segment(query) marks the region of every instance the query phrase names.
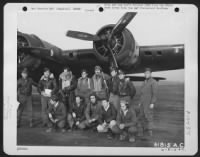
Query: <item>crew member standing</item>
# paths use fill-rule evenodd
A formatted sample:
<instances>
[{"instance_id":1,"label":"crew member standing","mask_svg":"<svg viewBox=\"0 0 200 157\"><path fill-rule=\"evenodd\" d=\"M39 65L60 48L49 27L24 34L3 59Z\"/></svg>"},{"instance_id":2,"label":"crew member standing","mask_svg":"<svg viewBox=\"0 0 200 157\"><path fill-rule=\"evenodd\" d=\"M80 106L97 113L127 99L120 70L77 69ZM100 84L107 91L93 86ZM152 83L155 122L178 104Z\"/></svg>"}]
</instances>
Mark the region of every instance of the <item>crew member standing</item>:
<instances>
[{"instance_id":1,"label":"crew member standing","mask_svg":"<svg viewBox=\"0 0 200 157\"><path fill-rule=\"evenodd\" d=\"M108 79L104 78L108 76L104 74L101 67L99 66L95 66L95 73L92 78L93 90L94 94L95 93L99 100L101 100L107 98L108 98L108 87L107 82L106 80Z\"/></svg>"},{"instance_id":2,"label":"crew member standing","mask_svg":"<svg viewBox=\"0 0 200 157\"><path fill-rule=\"evenodd\" d=\"M138 119L139 121L139 125L138 129L139 133L139 136L141 136L143 135L143 131L147 131L148 135L151 136L152 136L153 120L153 110L155 103L156 105L157 95L157 81L152 78L151 75L151 70L150 68L146 68L144 73L146 78L141 88L141 90L139 104L140 111Z\"/></svg>"},{"instance_id":3,"label":"crew member standing","mask_svg":"<svg viewBox=\"0 0 200 157\"><path fill-rule=\"evenodd\" d=\"M22 77L17 82L17 94L18 102L20 103L17 112L17 127L20 127L21 116L23 112L25 107L27 107L29 119L29 126L32 127L33 112L32 109L32 86L33 82L31 78L28 77L28 71L26 67L21 73Z\"/></svg>"},{"instance_id":4,"label":"crew member standing","mask_svg":"<svg viewBox=\"0 0 200 157\"><path fill-rule=\"evenodd\" d=\"M117 69L115 68L111 68L111 77L108 82L109 91L110 93L109 98L109 102L113 104L116 110L119 111L120 107L119 100L119 92L118 90L120 81L118 76Z\"/></svg>"},{"instance_id":5,"label":"crew member standing","mask_svg":"<svg viewBox=\"0 0 200 157\"><path fill-rule=\"evenodd\" d=\"M93 86L92 87L92 82L90 78L88 78L88 74L86 70L84 68L81 73L81 77L78 80L76 92L76 95L78 95L84 98L85 103L88 104L89 102L89 97L92 92Z\"/></svg>"},{"instance_id":6,"label":"crew member standing","mask_svg":"<svg viewBox=\"0 0 200 157\"><path fill-rule=\"evenodd\" d=\"M63 73L60 74L59 79L59 86L60 92L62 96L64 104L66 105L66 109L69 111L71 111L73 106L73 104L75 101L75 90L77 86L77 82L74 75L72 73L69 67L64 67L64 69Z\"/></svg>"},{"instance_id":7,"label":"crew member standing","mask_svg":"<svg viewBox=\"0 0 200 157\"><path fill-rule=\"evenodd\" d=\"M97 104L97 98L95 94L93 92L90 96L90 101L87 105L85 110L85 114L86 120L80 123L79 127L80 129L91 128L96 130L96 126L97 127L99 123L99 119L101 114L101 106L98 102Z\"/></svg>"},{"instance_id":8,"label":"crew member standing","mask_svg":"<svg viewBox=\"0 0 200 157\"><path fill-rule=\"evenodd\" d=\"M47 116L47 112L49 100L51 97L51 95L55 94L57 91L57 84L55 79L50 77L50 69L48 68L44 68L44 74L42 78L40 80L38 84L38 91L41 95L42 112L42 124L44 128L47 124L48 117Z\"/></svg>"},{"instance_id":9,"label":"crew member standing","mask_svg":"<svg viewBox=\"0 0 200 157\"><path fill-rule=\"evenodd\" d=\"M75 102L71 111L68 112L72 115L68 115L68 122L70 129L67 131L70 131L74 129L75 128L81 129L80 125L84 120L85 122L86 117L85 119L85 111L86 105L81 97L77 95L75 99Z\"/></svg>"},{"instance_id":10,"label":"crew member standing","mask_svg":"<svg viewBox=\"0 0 200 157\"><path fill-rule=\"evenodd\" d=\"M119 70L119 80L120 78L118 91L120 99L120 100L124 100L127 101L130 106L132 105L132 100L136 93L136 91L135 87L132 82L128 81L130 80L125 79L125 75L123 71L121 70Z\"/></svg>"}]
</instances>

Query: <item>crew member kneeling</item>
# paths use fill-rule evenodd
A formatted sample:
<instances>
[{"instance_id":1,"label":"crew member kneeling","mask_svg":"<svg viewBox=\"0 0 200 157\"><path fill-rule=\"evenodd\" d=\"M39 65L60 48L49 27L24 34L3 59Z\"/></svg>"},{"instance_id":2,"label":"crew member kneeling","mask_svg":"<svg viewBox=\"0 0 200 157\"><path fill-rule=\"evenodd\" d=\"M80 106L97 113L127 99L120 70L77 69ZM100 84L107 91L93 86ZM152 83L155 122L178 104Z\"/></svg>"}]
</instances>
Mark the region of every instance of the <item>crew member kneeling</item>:
<instances>
[{"instance_id":1,"label":"crew member kneeling","mask_svg":"<svg viewBox=\"0 0 200 157\"><path fill-rule=\"evenodd\" d=\"M95 94L91 94L90 97L90 101L87 105L85 112L86 120L81 123L80 122L79 128L83 129L88 128L96 129L96 128L99 123L99 119L101 112L101 108L100 104L98 104L96 95Z\"/></svg>"},{"instance_id":2,"label":"crew member kneeling","mask_svg":"<svg viewBox=\"0 0 200 157\"><path fill-rule=\"evenodd\" d=\"M121 108L117 115L117 124L111 128L112 132L116 134L120 134L120 139L121 141L126 139L127 137L129 138L129 142L135 142L135 135L137 131L136 124L137 123L136 119L136 115L134 110L129 109L129 105L127 101L123 100L120 101L120 106Z\"/></svg>"},{"instance_id":3,"label":"crew member kneeling","mask_svg":"<svg viewBox=\"0 0 200 157\"><path fill-rule=\"evenodd\" d=\"M83 100L80 96L77 95L75 99L75 102L73 106L71 111L70 112L69 110L70 114L68 114L68 121L70 128L68 131L74 130L73 129L73 128L77 129L75 128L81 129L81 125L80 125L85 119L85 107L86 109L85 105L86 106Z\"/></svg>"},{"instance_id":4,"label":"crew member kneeling","mask_svg":"<svg viewBox=\"0 0 200 157\"><path fill-rule=\"evenodd\" d=\"M48 124L48 130L47 128L46 132L50 132L54 129L58 129L57 128L61 129L61 132L65 132L67 130L63 129L65 128L66 120L66 110L65 105L61 102L60 102L58 97L57 95L53 95L50 100L50 102L49 107L47 111L48 117L48 121L47 126Z\"/></svg>"},{"instance_id":5,"label":"crew member kneeling","mask_svg":"<svg viewBox=\"0 0 200 157\"><path fill-rule=\"evenodd\" d=\"M107 99L103 99L102 102L102 109L101 114L99 120L99 125L97 127L97 131L100 132L108 132L107 138L110 139L114 138L113 137L112 132L110 129L115 125L116 125L116 118L117 112L115 108L112 104L109 103Z\"/></svg>"}]
</instances>

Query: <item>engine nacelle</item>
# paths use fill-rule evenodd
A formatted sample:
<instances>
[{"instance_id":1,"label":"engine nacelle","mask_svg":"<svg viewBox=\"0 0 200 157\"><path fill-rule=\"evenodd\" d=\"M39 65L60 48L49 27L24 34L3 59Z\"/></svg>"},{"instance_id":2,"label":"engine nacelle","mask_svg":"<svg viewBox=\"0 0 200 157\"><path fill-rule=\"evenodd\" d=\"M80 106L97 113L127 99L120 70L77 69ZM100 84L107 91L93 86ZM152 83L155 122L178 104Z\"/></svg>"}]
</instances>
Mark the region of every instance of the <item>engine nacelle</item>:
<instances>
[{"instance_id":1,"label":"engine nacelle","mask_svg":"<svg viewBox=\"0 0 200 157\"><path fill-rule=\"evenodd\" d=\"M136 48L136 44L135 40L133 36L129 30L125 28L121 33L117 33L119 34L113 36L111 42L111 48L113 51L115 56L118 63L118 64L123 66L124 63L127 64L127 62L125 63L124 61L128 59L130 59L135 52ZM112 30L115 25L113 24L109 25L107 25L103 27L96 33L102 40L98 41L94 41L93 45L94 49L97 53L96 55L97 55L99 59L105 62L108 62L108 60L110 53L107 47L106 48L108 41L108 36Z\"/></svg>"}]
</instances>

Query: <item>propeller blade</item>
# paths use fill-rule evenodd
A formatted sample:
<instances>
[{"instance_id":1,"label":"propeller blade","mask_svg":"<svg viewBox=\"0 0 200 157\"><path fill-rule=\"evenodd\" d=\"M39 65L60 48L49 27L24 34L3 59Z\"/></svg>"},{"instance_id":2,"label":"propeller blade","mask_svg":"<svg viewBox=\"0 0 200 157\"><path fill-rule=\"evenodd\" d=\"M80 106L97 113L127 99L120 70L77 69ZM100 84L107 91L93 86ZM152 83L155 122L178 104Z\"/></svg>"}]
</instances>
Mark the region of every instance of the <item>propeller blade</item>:
<instances>
[{"instance_id":1,"label":"propeller blade","mask_svg":"<svg viewBox=\"0 0 200 157\"><path fill-rule=\"evenodd\" d=\"M87 33L76 31L67 31L66 36L67 36L78 39L92 41L97 41L101 39L98 37L98 36Z\"/></svg>"},{"instance_id":2,"label":"propeller blade","mask_svg":"<svg viewBox=\"0 0 200 157\"><path fill-rule=\"evenodd\" d=\"M127 26L137 13L135 12L128 12L126 13L125 13L117 23L113 29L111 33L111 37L115 34L119 32L122 32L126 26Z\"/></svg>"},{"instance_id":3,"label":"propeller blade","mask_svg":"<svg viewBox=\"0 0 200 157\"><path fill-rule=\"evenodd\" d=\"M107 46L110 52L111 56L109 58L111 59L111 63L112 62L114 67L117 68L118 68L118 65L115 57L113 51L110 46L110 44L107 45Z\"/></svg>"}]
</instances>

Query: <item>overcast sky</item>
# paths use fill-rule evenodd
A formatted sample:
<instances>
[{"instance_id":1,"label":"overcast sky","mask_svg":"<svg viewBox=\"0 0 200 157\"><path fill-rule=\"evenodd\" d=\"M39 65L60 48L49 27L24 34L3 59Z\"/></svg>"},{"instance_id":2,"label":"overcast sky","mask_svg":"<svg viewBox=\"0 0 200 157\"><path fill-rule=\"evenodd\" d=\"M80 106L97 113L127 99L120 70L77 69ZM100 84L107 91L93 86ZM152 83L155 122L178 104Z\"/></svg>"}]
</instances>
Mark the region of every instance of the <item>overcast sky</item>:
<instances>
[{"instance_id":1,"label":"overcast sky","mask_svg":"<svg viewBox=\"0 0 200 157\"><path fill-rule=\"evenodd\" d=\"M111 24L115 23L120 19L124 12L117 12L113 13L109 12L99 13L81 13L51 12L27 12L23 13L18 13L18 30L24 33L35 34L42 39L47 41L63 49L71 49L92 48L92 42L86 41L70 38L65 36L67 30L74 30L86 32L94 34L103 26L107 24ZM158 14L154 13L138 13L130 23L127 27L131 32L139 45L158 45L181 44L185 44L184 19L184 14L171 12L171 14L162 13ZM155 72L153 76L165 77L169 80L178 81L184 81L184 70L175 70L171 71Z\"/></svg>"}]
</instances>

